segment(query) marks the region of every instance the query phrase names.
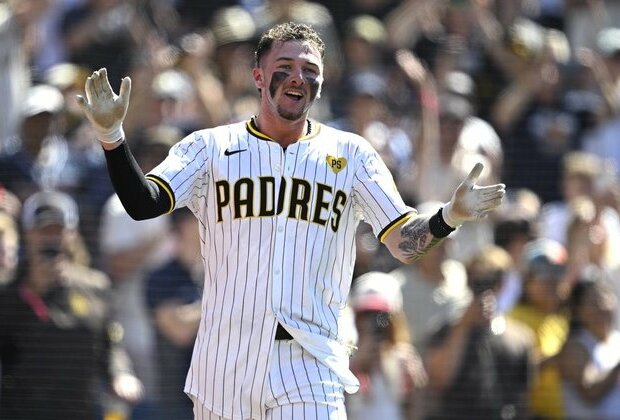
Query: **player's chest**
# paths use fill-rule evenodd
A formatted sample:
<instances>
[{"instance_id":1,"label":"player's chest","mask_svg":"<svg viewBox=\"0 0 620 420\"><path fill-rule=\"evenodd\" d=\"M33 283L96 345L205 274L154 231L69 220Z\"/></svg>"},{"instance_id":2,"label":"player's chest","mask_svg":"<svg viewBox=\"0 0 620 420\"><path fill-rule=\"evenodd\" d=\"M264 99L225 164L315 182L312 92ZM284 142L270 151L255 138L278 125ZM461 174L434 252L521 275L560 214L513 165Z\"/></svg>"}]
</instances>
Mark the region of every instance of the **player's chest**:
<instances>
[{"instance_id":1,"label":"player's chest","mask_svg":"<svg viewBox=\"0 0 620 420\"><path fill-rule=\"evenodd\" d=\"M243 184L248 184L248 180L256 187L260 188L260 183L267 179L304 180L311 184L316 183L324 184L336 189L346 190L351 188L354 174L352 158L347 152L346 148L336 143L327 147L323 144L312 144L312 142L301 142L291 145L285 149L272 142L262 141L258 142L241 142L221 148L214 160L211 173L213 182L225 180L233 185L239 181Z\"/></svg>"},{"instance_id":2,"label":"player's chest","mask_svg":"<svg viewBox=\"0 0 620 420\"><path fill-rule=\"evenodd\" d=\"M267 142L259 142L258 144L244 143L233 146L229 146L220 153L212 170L212 197L218 212L218 221L226 220L226 211L232 211L231 219L272 216L286 213L290 218L311 221L324 225L328 219L327 214L332 211L341 211L347 203L353 187L354 175L352 160L343 149L336 144L331 147L319 147L308 142L294 144L285 149L276 144Z\"/></svg>"}]
</instances>

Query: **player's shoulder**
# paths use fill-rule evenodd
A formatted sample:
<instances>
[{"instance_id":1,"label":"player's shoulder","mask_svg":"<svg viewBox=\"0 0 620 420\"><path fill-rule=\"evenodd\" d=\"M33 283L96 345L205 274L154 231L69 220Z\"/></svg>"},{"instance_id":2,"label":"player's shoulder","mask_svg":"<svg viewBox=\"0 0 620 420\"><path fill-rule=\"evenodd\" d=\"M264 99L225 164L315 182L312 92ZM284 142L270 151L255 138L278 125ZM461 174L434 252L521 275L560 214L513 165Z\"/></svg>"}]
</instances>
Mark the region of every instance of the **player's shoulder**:
<instances>
[{"instance_id":1,"label":"player's shoulder","mask_svg":"<svg viewBox=\"0 0 620 420\"><path fill-rule=\"evenodd\" d=\"M206 128L194 131L185 137L184 142L195 142L207 144L225 142L229 142L231 138L237 137L246 133L246 122L235 122L233 123Z\"/></svg>"},{"instance_id":2,"label":"player's shoulder","mask_svg":"<svg viewBox=\"0 0 620 420\"><path fill-rule=\"evenodd\" d=\"M373 148L369 141L362 136L342 128L329 124L321 123L320 126L319 138L325 141L334 142L348 146L352 146L351 150L369 151L374 149Z\"/></svg>"},{"instance_id":3,"label":"player's shoulder","mask_svg":"<svg viewBox=\"0 0 620 420\"><path fill-rule=\"evenodd\" d=\"M339 141L357 142L366 140L363 137L348 130L344 127L340 127L337 123L332 122L324 123L312 122L317 125L319 132L319 136L323 138L329 138L336 139Z\"/></svg>"}]
</instances>

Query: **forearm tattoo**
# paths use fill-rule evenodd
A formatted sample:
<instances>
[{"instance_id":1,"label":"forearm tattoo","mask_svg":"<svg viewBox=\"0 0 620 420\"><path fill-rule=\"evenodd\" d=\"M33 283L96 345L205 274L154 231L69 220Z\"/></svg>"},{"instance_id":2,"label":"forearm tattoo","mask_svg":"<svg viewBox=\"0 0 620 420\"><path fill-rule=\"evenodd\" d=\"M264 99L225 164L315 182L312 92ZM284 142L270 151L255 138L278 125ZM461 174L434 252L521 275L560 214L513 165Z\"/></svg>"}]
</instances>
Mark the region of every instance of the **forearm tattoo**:
<instances>
[{"instance_id":1,"label":"forearm tattoo","mask_svg":"<svg viewBox=\"0 0 620 420\"><path fill-rule=\"evenodd\" d=\"M407 260L413 262L424 256L427 252L441 242L446 238L436 238L430 231L428 217L415 217L404 223L400 231L402 239L398 246Z\"/></svg>"}]
</instances>

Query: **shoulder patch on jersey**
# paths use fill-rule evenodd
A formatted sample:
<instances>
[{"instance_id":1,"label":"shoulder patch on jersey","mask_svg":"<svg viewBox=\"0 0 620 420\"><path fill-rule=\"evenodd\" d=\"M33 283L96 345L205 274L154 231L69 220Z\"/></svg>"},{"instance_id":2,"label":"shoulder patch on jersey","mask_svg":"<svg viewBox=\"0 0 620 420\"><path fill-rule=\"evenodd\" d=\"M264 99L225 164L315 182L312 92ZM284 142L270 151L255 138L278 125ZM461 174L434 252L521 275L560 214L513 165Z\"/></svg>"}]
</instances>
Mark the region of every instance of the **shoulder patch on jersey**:
<instances>
[{"instance_id":1,"label":"shoulder patch on jersey","mask_svg":"<svg viewBox=\"0 0 620 420\"><path fill-rule=\"evenodd\" d=\"M346 167L347 163L347 159L343 157L335 157L331 155L327 155L326 160L327 163L336 174Z\"/></svg>"}]
</instances>

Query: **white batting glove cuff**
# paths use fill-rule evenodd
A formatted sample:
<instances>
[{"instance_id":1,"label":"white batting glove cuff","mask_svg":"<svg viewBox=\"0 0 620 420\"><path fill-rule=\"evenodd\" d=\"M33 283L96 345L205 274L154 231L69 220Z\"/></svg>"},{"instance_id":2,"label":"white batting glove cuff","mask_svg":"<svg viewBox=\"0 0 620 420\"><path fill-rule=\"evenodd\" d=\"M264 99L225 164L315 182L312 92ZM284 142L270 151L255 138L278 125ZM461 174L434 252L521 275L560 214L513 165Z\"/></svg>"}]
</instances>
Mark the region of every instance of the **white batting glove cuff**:
<instances>
[{"instance_id":1,"label":"white batting glove cuff","mask_svg":"<svg viewBox=\"0 0 620 420\"><path fill-rule=\"evenodd\" d=\"M462 220L457 219L450 215L451 205L450 201L449 203L445 204L442 209L442 217L445 223L449 225L451 227L456 229L462 225L464 221Z\"/></svg>"},{"instance_id":2,"label":"white batting glove cuff","mask_svg":"<svg viewBox=\"0 0 620 420\"><path fill-rule=\"evenodd\" d=\"M100 142L110 144L112 144L126 137L122 126L122 122L119 122L107 131L103 132L101 131L97 131L97 138Z\"/></svg>"}]
</instances>

